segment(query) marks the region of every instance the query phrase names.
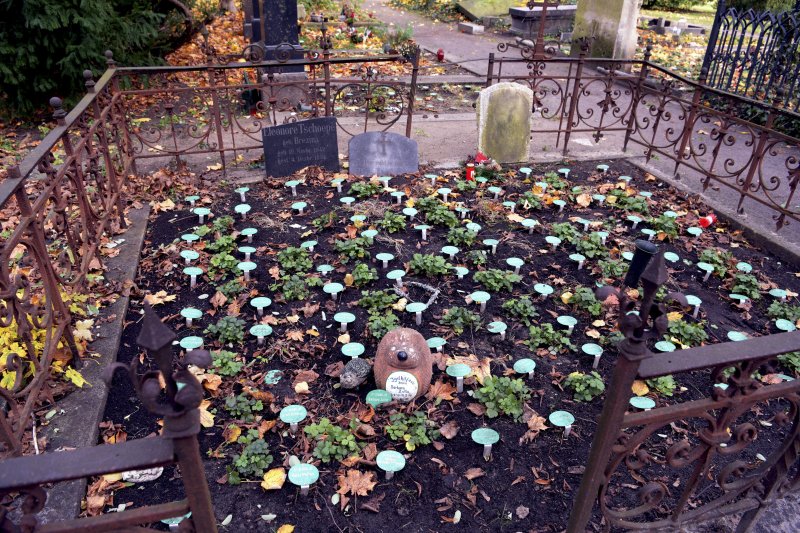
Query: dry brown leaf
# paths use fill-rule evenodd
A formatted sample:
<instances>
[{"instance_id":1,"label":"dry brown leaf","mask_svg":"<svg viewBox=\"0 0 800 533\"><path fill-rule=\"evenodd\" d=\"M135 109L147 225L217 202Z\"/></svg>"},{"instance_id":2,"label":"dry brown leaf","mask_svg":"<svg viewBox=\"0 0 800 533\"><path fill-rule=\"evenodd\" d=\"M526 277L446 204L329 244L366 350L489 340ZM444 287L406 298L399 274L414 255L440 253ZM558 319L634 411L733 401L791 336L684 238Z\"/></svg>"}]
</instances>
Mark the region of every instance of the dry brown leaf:
<instances>
[{"instance_id":1,"label":"dry brown leaf","mask_svg":"<svg viewBox=\"0 0 800 533\"><path fill-rule=\"evenodd\" d=\"M440 427L440 434L444 437L449 440L454 438L458 434L459 428L458 424L455 421L451 420Z\"/></svg>"},{"instance_id":2,"label":"dry brown leaf","mask_svg":"<svg viewBox=\"0 0 800 533\"><path fill-rule=\"evenodd\" d=\"M300 330L290 330L286 332L286 338L287 338L294 341L301 342L304 340L304 335L302 331Z\"/></svg>"},{"instance_id":3,"label":"dry brown leaf","mask_svg":"<svg viewBox=\"0 0 800 533\"><path fill-rule=\"evenodd\" d=\"M313 304L308 301L301 310L303 313L305 318L310 318L320 309L320 304L318 303Z\"/></svg>"},{"instance_id":4,"label":"dry brown leaf","mask_svg":"<svg viewBox=\"0 0 800 533\"><path fill-rule=\"evenodd\" d=\"M301 382L312 383L318 379L319 374L312 370L302 370L297 372L293 382L293 386Z\"/></svg>"},{"instance_id":5,"label":"dry brown leaf","mask_svg":"<svg viewBox=\"0 0 800 533\"><path fill-rule=\"evenodd\" d=\"M234 424L230 424L223 430L223 437L226 443L233 443L237 441L242 432L241 428Z\"/></svg>"},{"instance_id":6,"label":"dry brown leaf","mask_svg":"<svg viewBox=\"0 0 800 533\"><path fill-rule=\"evenodd\" d=\"M211 298L209 301L215 309L223 305L227 302L227 298L222 292L218 291Z\"/></svg>"},{"instance_id":7,"label":"dry brown leaf","mask_svg":"<svg viewBox=\"0 0 800 533\"><path fill-rule=\"evenodd\" d=\"M343 475L338 475L339 487L337 493L344 495L349 493L355 496L367 496L377 483L374 479L374 472L362 472L356 469L350 469Z\"/></svg>"},{"instance_id":8,"label":"dry brown leaf","mask_svg":"<svg viewBox=\"0 0 800 533\"><path fill-rule=\"evenodd\" d=\"M479 467L475 467L467 470L464 476L466 479L471 480L481 477L485 475L485 471Z\"/></svg>"},{"instance_id":9,"label":"dry brown leaf","mask_svg":"<svg viewBox=\"0 0 800 533\"><path fill-rule=\"evenodd\" d=\"M484 406L478 403L470 403L467 408L468 410L477 416L482 416L485 414L486 410Z\"/></svg>"},{"instance_id":10,"label":"dry brown leaf","mask_svg":"<svg viewBox=\"0 0 800 533\"><path fill-rule=\"evenodd\" d=\"M426 396L429 399L438 401L437 403L443 400L450 401L454 400L453 394L456 393L456 386L441 380L432 384Z\"/></svg>"},{"instance_id":11,"label":"dry brown leaf","mask_svg":"<svg viewBox=\"0 0 800 533\"><path fill-rule=\"evenodd\" d=\"M528 429L524 435L520 438L519 443L521 445L531 442L535 439L542 430L548 429L545 423L546 419L540 416L534 411L527 422Z\"/></svg>"}]
</instances>

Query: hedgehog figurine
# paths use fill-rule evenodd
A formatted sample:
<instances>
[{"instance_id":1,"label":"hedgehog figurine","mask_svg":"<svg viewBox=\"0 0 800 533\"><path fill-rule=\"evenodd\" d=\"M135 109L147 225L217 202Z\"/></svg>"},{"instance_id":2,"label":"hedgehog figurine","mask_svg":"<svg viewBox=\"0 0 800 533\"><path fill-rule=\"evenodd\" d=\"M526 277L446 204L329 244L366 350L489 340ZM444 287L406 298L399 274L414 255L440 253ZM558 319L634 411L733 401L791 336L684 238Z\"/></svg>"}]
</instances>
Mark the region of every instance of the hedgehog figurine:
<instances>
[{"instance_id":1,"label":"hedgehog figurine","mask_svg":"<svg viewBox=\"0 0 800 533\"><path fill-rule=\"evenodd\" d=\"M341 387L347 389L354 389L361 385L367 378L371 370L371 365L364 359L356 357L350 360L345 366L339 376Z\"/></svg>"},{"instance_id":2,"label":"hedgehog figurine","mask_svg":"<svg viewBox=\"0 0 800 533\"><path fill-rule=\"evenodd\" d=\"M409 402L425 394L430 387L432 376L433 356L424 337L418 331L408 328L396 328L385 335L378 345L374 366L375 379L378 387L385 390L391 394L394 400L405 402Z\"/></svg>"}]
</instances>

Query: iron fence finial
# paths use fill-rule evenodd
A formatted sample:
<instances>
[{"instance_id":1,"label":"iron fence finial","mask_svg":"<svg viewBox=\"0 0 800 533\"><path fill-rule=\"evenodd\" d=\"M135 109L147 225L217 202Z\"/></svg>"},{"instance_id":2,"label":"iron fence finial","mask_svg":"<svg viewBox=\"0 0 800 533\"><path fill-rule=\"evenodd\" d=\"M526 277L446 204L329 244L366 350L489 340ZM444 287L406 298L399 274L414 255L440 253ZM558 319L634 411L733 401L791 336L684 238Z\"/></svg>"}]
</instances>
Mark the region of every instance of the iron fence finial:
<instances>
[{"instance_id":1,"label":"iron fence finial","mask_svg":"<svg viewBox=\"0 0 800 533\"><path fill-rule=\"evenodd\" d=\"M93 72L87 68L83 73L85 81L85 86L88 92L94 92L95 83L93 79Z\"/></svg>"},{"instance_id":2,"label":"iron fence finial","mask_svg":"<svg viewBox=\"0 0 800 533\"><path fill-rule=\"evenodd\" d=\"M60 126L65 124L66 111L62 108L63 102L61 98L57 97L52 97L49 101L50 106L54 109L52 117L57 121Z\"/></svg>"},{"instance_id":3,"label":"iron fence finial","mask_svg":"<svg viewBox=\"0 0 800 533\"><path fill-rule=\"evenodd\" d=\"M111 69L115 67L116 63L113 57L113 53L110 49L105 51L105 53L107 68Z\"/></svg>"}]
</instances>

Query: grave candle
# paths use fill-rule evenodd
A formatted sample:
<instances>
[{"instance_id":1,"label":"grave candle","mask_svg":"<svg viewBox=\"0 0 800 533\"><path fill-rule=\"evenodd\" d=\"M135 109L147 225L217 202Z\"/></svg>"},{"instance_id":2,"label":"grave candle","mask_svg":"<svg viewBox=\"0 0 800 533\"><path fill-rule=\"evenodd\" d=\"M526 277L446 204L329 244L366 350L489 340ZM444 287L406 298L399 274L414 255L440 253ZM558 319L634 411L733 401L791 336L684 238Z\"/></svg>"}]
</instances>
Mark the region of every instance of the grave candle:
<instances>
[{"instance_id":1,"label":"grave candle","mask_svg":"<svg viewBox=\"0 0 800 533\"><path fill-rule=\"evenodd\" d=\"M499 435L497 431L489 428L478 428L472 432L471 436L473 441L483 446L483 456L486 461L490 461L492 445L499 441Z\"/></svg>"},{"instance_id":2,"label":"grave candle","mask_svg":"<svg viewBox=\"0 0 800 533\"><path fill-rule=\"evenodd\" d=\"M471 181L475 179L475 165L472 163L467 163L466 166L465 173L465 177L467 181Z\"/></svg>"}]
</instances>

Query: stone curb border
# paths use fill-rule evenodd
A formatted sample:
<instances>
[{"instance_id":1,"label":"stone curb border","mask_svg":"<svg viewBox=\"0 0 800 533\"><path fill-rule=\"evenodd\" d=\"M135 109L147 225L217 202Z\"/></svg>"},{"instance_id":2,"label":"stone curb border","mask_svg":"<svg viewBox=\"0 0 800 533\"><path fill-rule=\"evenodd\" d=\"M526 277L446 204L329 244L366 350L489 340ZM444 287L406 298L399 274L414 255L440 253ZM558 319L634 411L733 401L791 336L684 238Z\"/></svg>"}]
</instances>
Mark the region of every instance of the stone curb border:
<instances>
[{"instance_id":1,"label":"stone curb border","mask_svg":"<svg viewBox=\"0 0 800 533\"><path fill-rule=\"evenodd\" d=\"M57 413L45 429L49 440L47 453L56 453L60 450L93 446L97 444L100 423L104 412L108 395L108 389L102 379L105 369L116 360L130 299L129 295L121 294L114 304L102 309L98 318L100 323L94 331L95 341L90 344L89 351L100 354L98 358L84 358L80 371L90 385L76 390L56 403ZM125 239L117 256L107 259L105 277L108 282L117 283L121 286L126 281L135 279L148 222L150 205L137 209L132 209L128 212L129 228L119 237ZM86 495L87 479L81 479L54 484L47 492L47 500L44 508L37 516L41 523L48 523L75 518L80 514L82 501Z\"/></svg>"}]
</instances>

